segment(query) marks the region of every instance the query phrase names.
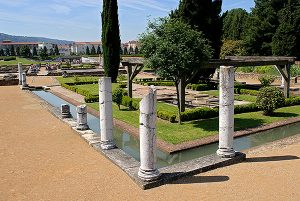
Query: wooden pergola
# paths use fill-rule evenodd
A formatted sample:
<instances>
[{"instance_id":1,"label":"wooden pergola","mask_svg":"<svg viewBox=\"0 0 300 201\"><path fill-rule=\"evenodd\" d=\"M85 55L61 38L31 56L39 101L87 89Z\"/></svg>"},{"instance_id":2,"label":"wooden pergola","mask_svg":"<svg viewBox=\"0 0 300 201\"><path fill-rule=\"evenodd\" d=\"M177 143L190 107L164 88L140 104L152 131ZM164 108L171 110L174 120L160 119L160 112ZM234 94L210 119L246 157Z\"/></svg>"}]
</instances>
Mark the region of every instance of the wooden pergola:
<instances>
[{"instance_id":1,"label":"wooden pergola","mask_svg":"<svg viewBox=\"0 0 300 201\"><path fill-rule=\"evenodd\" d=\"M224 59L210 60L206 63L203 64L203 68L218 68L221 66L245 67L259 66L272 65L276 67L284 79L284 94L287 99L290 93L290 71L291 65L295 64L296 58L294 57L284 57L262 56L228 56ZM128 81L128 95L132 98L132 82L136 75L141 71L143 67L144 59L139 57L132 58L124 58L122 62L122 66L127 67Z\"/></svg>"}]
</instances>

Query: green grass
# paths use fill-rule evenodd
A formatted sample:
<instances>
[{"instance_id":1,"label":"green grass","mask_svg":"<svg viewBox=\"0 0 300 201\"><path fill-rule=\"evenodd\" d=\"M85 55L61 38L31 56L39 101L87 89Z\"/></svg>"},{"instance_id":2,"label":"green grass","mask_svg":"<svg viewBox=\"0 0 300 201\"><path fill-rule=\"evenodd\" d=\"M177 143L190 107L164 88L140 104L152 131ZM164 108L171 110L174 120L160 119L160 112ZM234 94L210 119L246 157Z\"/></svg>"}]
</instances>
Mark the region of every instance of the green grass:
<instances>
[{"instance_id":1,"label":"green grass","mask_svg":"<svg viewBox=\"0 0 300 201\"><path fill-rule=\"evenodd\" d=\"M99 93L99 85L97 84L88 84L84 85L74 85L75 88L82 89L89 91L91 95L98 95ZM112 90L115 90L119 85L118 83L112 83Z\"/></svg>"},{"instance_id":2,"label":"green grass","mask_svg":"<svg viewBox=\"0 0 300 201\"><path fill-rule=\"evenodd\" d=\"M218 133L218 126L219 118L214 118L210 119L185 122L180 125L157 119L157 134L159 138L165 141L173 144L177 144L202 138L213 135ZM235 115L235 131L236 131L248 128L255 127L275 122L286 119L290 117L295 117L300 115L300 106L293 106L291 107L281 108L276 111L273 116L265 116L260 112L245 113L241 114ZM114 118L121 120L137 128L139 127L139 111L118 110L117 106L114 103L113 109L114 113L113 114ZM98 103L91 103L87 104L98 111Z\"/></svg>"},{"instance_id":3,"label":"green grass","mask_svg":"<svg viewBox=\"0 0 300 201\"><path fill-rule=\"evenodd\" d=\"M28 59L19 57L17 57L16 60L6 61L0 61L0 65L4 66L5 65L16 65L20 62L24 65L37 64L41 63L44 64L47 62L44 62L33 60ZM55 62L49 62L52 63L57 63Z\"/></svg>"},{"instance_id":4,"label":"green grass","mask_svg":"<svg viewBox=\"0 0 300 201\"><path fill-rule=\"evenodd\" d=\"M256 96L249 95L243 94L238 94L240 95L235 95L235 100L244 101L251 102L255 102L256 100ZM219 90L212 90L208 91L203 91L200 93L204 94L207 94L211 96L219 97Z\"/></svg>"},{"instance_id":5,"label":"green grass","mask_svg":"<svg viewBox=\"0 0 300 201\"><path fill-rule=\"evenodd\" d=\"M68 83L83 82L88 82L93 81L97 82L99 79L99 77L96 77L86 76L84 77L65 77L67 78L60 77L56 77L57 80L61 83Z\"/></svg>"}]
</instances>

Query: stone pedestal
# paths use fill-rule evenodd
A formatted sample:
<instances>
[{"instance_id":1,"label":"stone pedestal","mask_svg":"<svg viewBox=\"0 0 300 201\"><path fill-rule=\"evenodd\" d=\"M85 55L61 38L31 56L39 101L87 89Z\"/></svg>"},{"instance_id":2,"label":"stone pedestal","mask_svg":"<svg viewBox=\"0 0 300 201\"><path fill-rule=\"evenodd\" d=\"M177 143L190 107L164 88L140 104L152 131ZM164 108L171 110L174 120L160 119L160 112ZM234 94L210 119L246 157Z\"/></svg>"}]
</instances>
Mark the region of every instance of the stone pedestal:
<instances>
[{"instance_id":1,"label":"stone pedestal","mask_svg":"<svg viewBox=\"0 0 300 201\"><path fill-rule=\"evenodd\" d=\"M233 148L234 121L234 67L220 66L220 84L219 107L219 148L217 154L222 157L235 157L235 152Z\"/></svg>"},{"instance_id":2,"label":"stone pedestal","mask_svg":"<svg viewBox=\"0 0 300 201\"><path fill-rule=\"evenodd\" d=\"M81 106L77 106L77 124L76 129L79 130L88 130L89 128L89 127L87 123L87 109L86 105L79 105Z\"/></svg>"},{"instance_id":3,"label":"stone pedestal","mask_svg":"<svg viewBox=\"0 0 300 201\"><path fill-rule=\"evenodd\" d=\"M19 85L22 85L22 75L23 71L22 67L22 63L18 63L18 73Z\"/></svg>"},{"instance_id":4,"label":"stone pedestal","mask_svg":"<svg viewBox=\"0 0 300 201\"><path fill-rule=\"evenodd\" d=\"M22 82L22 88L24 88L28 87L26 79L26 74L24 71L22 74L22 80L21 78Z\"/></svg>"},{"instance_id":5,"label":"stone pedestal","mask_svg":"<svg viewBox=\"0 0 300 201\"><path fill-rule=\"evenodd\" d=\"M114 142L113 139L113 123L112 102L112 89L111 78L105 77L104 77L99 80L99 99L100 119L100 124L101 144L101 148L105 150L107 150L112 149L116 147Z\"/></svg>"},{"instance_id":6,"label":"stone pedestal","mask_svg":"<svg viewBox=\"0 0 300 201\"><path fill-rule=\"evenodd\" d=\"M144 97L140 103L140 125L139 129L140 135L140 161L141 165L139 169L138 176L141 179L145 181L151 181L155 180L159 178L160 174L156 166L156 117L157 119L156 110L156 92L154 88L150 88L149 94L145 97Z\"/></svg>"},{"instance_id":7,"label":"stone pedestal","mask_svg":"<svg viewBox=\"0 0 300 201\"><path fill-rule=\"evenodd\" d=\"M70 106L67 104L62 104L61 107L61 114L62 118L70 118L71 116L70 110Z\"/></svg>"}]
</instances>

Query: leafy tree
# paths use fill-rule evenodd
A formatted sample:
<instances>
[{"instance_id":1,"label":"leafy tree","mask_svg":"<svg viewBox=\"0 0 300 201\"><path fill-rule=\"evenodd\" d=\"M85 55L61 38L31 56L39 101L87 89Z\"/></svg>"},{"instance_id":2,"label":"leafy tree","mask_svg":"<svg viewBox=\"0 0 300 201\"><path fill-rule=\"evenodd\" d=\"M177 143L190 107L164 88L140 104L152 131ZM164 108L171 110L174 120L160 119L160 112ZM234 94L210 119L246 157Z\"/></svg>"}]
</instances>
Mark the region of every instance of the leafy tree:
<instances>
[{"instance_id":1,"label":"leafy tree","mask_svg":"<svg viewBox=\"0 0 300 201\"><path fill-rule=\"evenodd\" d=\"M101 54L101 49L99 45L98 44L97 50L97 54Z\"/></svg>"},{"instance_id":2,"label":"leafy tree","mask_svg":"<svg viewBox=\"0 0 300 201\"><path fill-rule=\"evenodd\" d=\"M111 77L112 81L112 82L116 82L117 77L120 63L120 44L121 46L120 37L119 25L118 14L118 7L117 0L103 0L102 24L102 30L103 60L104 70L105 76L110 77Z\"/></svg>"},{"instance_id":3,"label":"leafy tree","mask_svg":"<svg viewBox=\"0 0 300 201\"><path fill-rule=\"evenodd\" d=\"M124 55L128 55L128 51L127 47L124 47L123 53Z\"/></svg>"},{"instance_id":4,"label":"leafy tree","mask_svg":"<svg viewBox=\"0 0 300 201\"><path fill-rule=\"evenodd\" d=\"M26 45L27 46L22 46L20 49L20 56L27 58L31 57L31 55L30 48Z\"/></svg>"},{"instance_id":5,"label":"leafy tree","mask_svg":"<svg viewBox=\"0 0 300 201\"><path fill-rule=\"evenodd\" d=\"M36 47L33 47L32 55L35 56L37 56L37 51Z\"/></svg>"},{"instance_id":6,"label":"leafy tree","mask_svg":"<svg viewBox=\"0 0 300 201\"><path fill-rule=\"evenodd\" d=\"M165 18L153 23L149 23L147 32L141 35L140 41L141 47L141 53L143 53L145 58L145 65L155 69L160 76L165 78L172 79L175 83L177 95L179 114L179 123L181 123L181 117L180 112L185 111L185 87L197 73L201 70L200 66L211 57L213 51L208 40L205 39L204 35L200 32L193 30L191 26L179 20ZM182 88L179 95L179 86Z\"/></svg>"},{"instance_id":7,"label":"leafy tree","mask_svg":"<svg viewBox=\"0 0 300 201\"><path fill-rule=\"evenodd\" d=\"M17 46L16 51L16 55L19 56L20 56L20 48L21 47Z\"/></svg>"},{"instance_id":8,"label":"leafy tree","mask_svg":"<svg viewBox=\"0 0 300 201\"><path fill-rule=\"evenodd\" d=\"M86 48L86 53L84 54L89 55L90 55L90 50L88 46Z\"/></svg>"},{"instance_id":9,"label":"leafy tree","mask_svg":"<svg viewBox=\"0 0 300 201\"><path fill-rule=\"evenodd\" d=\"M0 49L0 56L4 56L4 52L3 49Z\"/></svg>"},{"instance_id":10,"label":"leafy tree","mask_svg":"<svg viewBox=\"0 0 300 201\"><path fill-rule=\"evenodd\" d=\"M54 47L54 54L56 55L60 55L57 43Z\"/></svg>"},{"instance_id":11,"label":"leafy tree","mask_svg":"<svg viewBox=\"0 0 300 201\"><path fill-rule=\"evenodd\" d=\"M262 110L265 115L269 115L273 114L274 110L282 106L282 104L283 106L285 101L283 92L279 89L275 87L264 87L259 90L259 93L257 97L256 103L259 109L260 108Z\"/></svg>"},{"instance_id":12,"label":"leafy tree","mask_svg":"<svg viewBox=\"0 0 300 201\"><path fill-rule=\"evenodd\" d=\"M221 50L221 55L220 53L221 58L224 58L226 56L240 56L245 55L245 52L243 42L242 40L223 40L223 44Z\"/></svg>"},{"instance_id":13,"label":"leafy tree","mask_svg":"<svg viewBox=\"0 0 300 201\"><path fill-rule=\"evenodd\" d=\"M6 56L10 56L10 51L7 47L5 50L5 54Z\"/></svg>"},{"instance_id":14,"label":"leafy tree","mask_svg":"<svg viewBox=\"0 0 300 201\"><path fill-rule=\"evenodd\" d=\"M16 56L15 50L13 45L11 45L10 52L10 56Z\"/></svg>"},{"instance_id":15,"label":"leafy tree","mask_svg":"<svg viewBox=\"0 0 300 201\"><path fill-rule=\"evenodd\" d=\"M206 38L210 41L210 44L214 51L213 54L213 59L219 59L222 42L221 40L222 34L223 20L221 14L222 0L213 0L215 1L209 0L181 0L177 9L170 14L171 18L180 19L189 24L194 29L203 33ZM192 82L197 82L201 79L206 79L210 77L215 71L215 69L202 69L195 78Z\"/></svg>"},{"instance_id":16,"label":"leafy tree","mask_svg":"<svg viewBox=\"0 0 300 201\"><path fill-rule=\"evenodd\" d=\"M91 50L91 55L96 55L96 50L93 44Z\"/></svg>"},{"instance_id":17,"label":"leafy tree","mask_svg":"<svg viewBox=\"0 0 300 201\"><path fill-rule=\"evenodd\" d=\"M139 49L136 45L134 52L136 53L134 54L139 54Z\"/></svg>"},{"instance_id":18,"label":"leafy tree","mask_svg":"<svg viewBox=\"0 0 300 201\"><path fill-rule=\"evenodd\" d=\"M255 0L256 5L253 9L250 17L248 21L248 27L244 38L246 50L249 55L267 55L296 56L300 56L300 10L300 0Z\"/></svg>"},{"instance_id":19,"label":"leafy tree","mask_svg":"<svg viewBox=\"0 0 300 201\"><path fill-rule=\"evenodd\" d=\"M261 86L263 87L267 87L272 85L271 84L275 81L275 76L269 75L263 75L259 77L259 81L261 82Z\"/></svg>"},{"instance_id":20,"label":"leafy tree","mask_svg":"<svg viewBox=\"0 0 300 201\"><path fill-rule=\"evenodd\" d=\"M233 9L224 13L223 16L223 39L226 40L241 40L243 35L244 35L245 29L247 24L246 24L249 17L249 12L248 14L246 10L240 8L236 9Z\"/></svg>"}]
</instances>

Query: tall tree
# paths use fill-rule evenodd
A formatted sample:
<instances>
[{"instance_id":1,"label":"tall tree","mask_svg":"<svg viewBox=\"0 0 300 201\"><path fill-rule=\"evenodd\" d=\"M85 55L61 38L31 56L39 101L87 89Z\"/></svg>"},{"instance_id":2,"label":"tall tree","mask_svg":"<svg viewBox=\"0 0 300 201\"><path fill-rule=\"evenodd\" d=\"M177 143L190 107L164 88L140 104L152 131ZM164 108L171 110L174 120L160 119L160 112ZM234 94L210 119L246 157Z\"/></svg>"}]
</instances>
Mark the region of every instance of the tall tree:
<instances>
[{"instance_id":1,"label":"tall tree","mask_svg":"<svg viewBox=\"0 0 300 201\"><path fill-rule=\"evenodd\" d=\"M48 51L46 46L44 46L40 51L40 56L42 60L45 60L48 56Z\"/></svg>"},{"instance_id":2,"label":"tall tree","mask_svg":"<svg viewBox=\"0 0 300 201\"><path fill-rule=\"evenodd\" d=\"M141 51L143 53L146 60L145 64L155 69L160 76L165 78L172 79L175 83L177 95L179 114L179 121L180 119L180 112L185 111L185 87L201 69L201 65L211 57L213 51L208 41L201 32L195 31L187 24L179 20L166 18L168 19L149 24L149 31L142 35L140 39ZM182 90L178 89L182 86Z\"/></svg>"},{"instance_id":3,"label":"tall tree","mask_svg":"<svg viewBox=\"0 0 300 201\"><path fill-rule=\"evenodd\" d=\"M129 48L129 54L133 54L134 53L133 48L131 45Z\"/></svg>"},{"instance_id":4,"label":"tall tree","mask_svg":"<svg viewBox=\"0 0 300 201\"><path fill-rule=\"evenodd\" d=\"M91 55L96 55L96 50L93 44L91 50Z\"/></svg>"},{"instance_id":5,"label":"tall tree","mask_svg":"<svg viewBox=\"0 0 300 201\"><path fill-rule=\"evenodd\" d=\"M3 49L0 49L0 56L4 56L4 52Z\"/></svg>"},{"instance_id":6,"label":"tall tree","mask_svg":"<svg viewBox=\"0 0 300 201\"><path fill-rule=\"evenodd\" d=\"M33 47L32 55L35 56L37 56L37 51L36 47Z\"/></svg>"},{"instance_id":7,"label":"tall tree","mask_svg":"<svg viewBox=\"0 0 300 201\"><path fill-rule=\"evenodd\" d=\"M10 56L10 52L9 48L6 48L5 53L6 56Z\"/></svg>"},{"instance_id":8,"label":"tall tree","mask_svg":"<svg viewBox=\"0 0 300 201\"><path fill-rule=\"evenodd\" d=\"M138 46L136 46L134 52L136 53L134 54L139 54L139 50Z\"/></svg>"},{"instance_id":9,"label":"tall tree","mask_svg":"<svg viewBox=\"0 0 300 201\"><path fill-rule=\"evenodd\" d=\"M233 9L224 13L223 16L223 39L226 40L241 40L243 35L244 35L245 30L247 21L248 21L249 15L246 10L239 8L237 9Z\"/></svg>"},{"instance_id":10,"label":"tall tree","mask_svg":"<svg viewBox=\"0 0 300 201\"><path fill-rule=\"evenodd\" d=\"M128 55L128 50L126 46L125 45L123 52L124 55Z\"/></svg>"},{"instance_id":11,"label":"tall tree","mask_svg":"<svg viewBox=\"0 0 300 201\"><path fill-rule=\"evenodd\" d=\"M56 55L60 55L57 43L54 47L54 54Z\"/></svg>"},{"instance_id":12,"label":"tall tree","mask_svg":"<svg viewBox=\"0 0 300 201\"><path fill-rule=\"evenodd\" d=\"M17 46L16 51L16 55L19 56L20 56L20 48L21 47Z\"/></svg>"},{"instance_id":13,"label":"tall tree","mask_svg":"<svg viewBox=\"0 0 300 201\"><path fill-rule=\"evenodd\" d=\"M171 18L175 18L180 19L189 24L194 29L203 33L205 37L209 40L212 47L214 51L213 56L214 59L218 59L220 55L221 47L222 43L221 39L222 35L223 20L221 14L222 0L181 0L177 9L170 14ZM194 82L198 81L200 77L207 78L214 73L215 69L202 69L195 78Z\"/></svg>"},{"instance_id":14,"label":"tall tree","mask_svg":"<svg viewBox=\"0 0 300 201\"><path fill-rule=\"evenodd\" d=\"M55 55L54 50L55 49L51 48L49 54L50 55Z\"/></svg>"},{"instance_id":15,"label":"tall tree","mask_svg":"<svg viewBox=\"0 0 300 201\"><path fill-rule=\"evenodd\" d=\"M101 49L99 45L98 44L97 50L97 54L101 54Z\"/></svg>"},{"instance_id":16,"label":"tall tree","mask_svg":"<svg viewBox=\"0 0 300 201\"><path fill-rule=\"evenodd\" d=\"M119 25L118 14L118 7L117 0L103 0L102 23L102 32L103 58L103 62L105 74L105 76L110 77L111 77L112 81L112 82L116 82L117 77L120 63L120 44L121 46L120 37Z\"/></svg>"},{"instance_id":17,"label":"tall tree","mask_svg":"<svg viewBox=\"0 0 300 201\"><path fill-rule=\"evenodd\" d=\"M31 55L30 48L26 45L27 46L22 46L20 49L20 56L28 58L32 56Z\"/></svg>"},{"instance_id":18,"label":"tall tree","mask_svg":"<svg viewBox=\"0 0 300 201\"><path fill-rule=\"evenodd\" d=\"M15 50L13 45L11 45L10 52L10 56L15 56L16 55Z\"/></svg>"},{"instance_id":19,"label":"tall tree","mask_svg":"<svg viewBox=\"0 0 300 201\"><path fill-rule=\"evenodd\" d=\"M86 55L90 55L90 50L88 46L86 48Z\"/></svg>"}]
</instances>

